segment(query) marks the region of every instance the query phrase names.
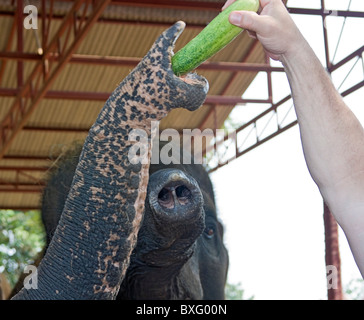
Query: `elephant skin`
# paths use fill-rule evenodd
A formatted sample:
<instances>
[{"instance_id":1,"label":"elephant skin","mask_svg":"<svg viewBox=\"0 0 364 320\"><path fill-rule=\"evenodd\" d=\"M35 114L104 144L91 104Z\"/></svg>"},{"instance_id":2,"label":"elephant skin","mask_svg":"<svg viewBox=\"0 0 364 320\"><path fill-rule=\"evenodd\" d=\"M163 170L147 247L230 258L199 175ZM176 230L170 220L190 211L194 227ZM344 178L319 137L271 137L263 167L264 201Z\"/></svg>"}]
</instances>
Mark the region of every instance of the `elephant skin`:
<instances>
[{"instance_id":1,"label":"elephant skin","mask_svg":"<svg viewBox=\"0 0 364 320\"><path fill-rule=\"evenodd\" d=\"M183 78L177 77L171 69L171 59L174 43L186 26L181 20L164 32L134 70L121 82L108 99L90 130L79 155L70 186L59 217L53 234L48 234L49 243L46 252L37 269L38 285L36 290L23 288L12 299L106 299L127 298L180 299L222 298L227 266L227 255L221 241L222 235L221 228L217 222L211 190L207 191L199 183L194 172L187 172L185 167L150 171L150 163L152 144L155 133L151 128L151 121L159 121L175 108L183 108L193 111L200 107L205 100L208 89L208 81L194 73ZM127 157L134 143L128 138L131 130L143 129L147 136L146 156L148 161L135 163Z\"/></svg>"}]
</instances>

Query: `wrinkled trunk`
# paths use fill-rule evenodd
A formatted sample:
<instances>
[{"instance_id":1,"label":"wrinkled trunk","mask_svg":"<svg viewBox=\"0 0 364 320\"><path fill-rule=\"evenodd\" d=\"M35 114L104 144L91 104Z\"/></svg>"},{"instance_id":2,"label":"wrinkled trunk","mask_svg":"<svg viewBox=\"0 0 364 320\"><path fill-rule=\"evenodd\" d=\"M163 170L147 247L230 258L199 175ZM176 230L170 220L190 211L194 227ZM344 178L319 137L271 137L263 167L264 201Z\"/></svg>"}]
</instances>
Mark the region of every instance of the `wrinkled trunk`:
<instances>
[{"instance_id":1,"label":"wrinkled trunk","mask_svg":"<svg viewBox=\"0 0 364 320\"><path fill-rule=\"evenodd\" d=\"M170 69L171 50L176 39L184 28L184 22L178 22L160 36L146 56L134 70L111 95L90 131L83 148L68 197L58 226L46 253L38 269L38 290L22 289L13 299L112 299L116 297L122 280L128 267L131 253L136 243L137 236L143 217L145 200L147 189L149 161L153 134L150 128L151 120L161 120L171 109L182 107L194 110L202 104L206 96L207 90L207 81L197 76L191 84L176 77ZM146 133L148 141L147 152L148 161L144 164L132 164L128 158L128 152L133 144L128 138L132 129L142 129Z\"/></svg>"},{"instance_id":2,"label":"wrinkled trunk","mask_svg":"<svg viewBox=\"0 0 364 320\"><path fill-rule=\"evenodd\" d=\"M150 178L146 212L144 223L140 231L138 245L131 258L132 261L121 289L120 299L162 299L202 299L203 295L199 274L197 256L195 255L196 241L203 231L205 226L203 203L203 197L197 182L194 178L186 175L183 171L176 169L162 169L152 174Z\"/></svg>"},{"instance_id":3,"label":"wrinkled trunk","mask_svg":"<svg viewBox=\"0 0 364 320\"><path fill-rule=\"evenodd\" d=\"M172 262L163 261L162 263L158 264L140 260L136 257L132 257L132 262L125 279L122 284L118 299L139 300L151 299L156 300L199 300L203 299L203 289L201 283L198 257L195 250L196 244L194 243L187 252L182 254L178 251L171 249L169 251L180 257L179 261L176 260Z\"/></svg>"}]
</instances>

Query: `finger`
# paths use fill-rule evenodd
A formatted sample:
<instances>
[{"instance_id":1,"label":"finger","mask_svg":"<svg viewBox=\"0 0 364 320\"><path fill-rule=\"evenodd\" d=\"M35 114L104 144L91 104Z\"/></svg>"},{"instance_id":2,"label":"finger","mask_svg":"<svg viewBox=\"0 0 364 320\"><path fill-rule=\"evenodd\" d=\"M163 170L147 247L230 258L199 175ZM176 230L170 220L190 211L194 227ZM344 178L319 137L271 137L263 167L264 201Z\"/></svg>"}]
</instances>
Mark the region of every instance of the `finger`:
<instances>
[{"instance_id":1,"label":"finger","mask_svg":"<svg viewBox=\"0 0 364 320\"><path fill-rule=\"evenodd\" d=\"M267 5L276 1L278 0L260 0L261 7L263 8ZM277 1L281 1L283 0L279 0Z\"/></svg>"},{"instance_id":2,"label":"finger","mask_svg":"<svg viewBox=\"0 0 364 320\"><path fill-rule=\"evenodd\" d=\"M228 0L224 5L221 10L223 10L227 8L229 6L234 2L236 1L234 0Z\"/></svg>"},{"instance_id":3,"label":"finger","mask_svg":"<svg viewBox=\"0 0 364 320\"><path fill-rule=\"evenodd\" d=\"M268 4L274 0L260 0L260 11ZM225 4L224 5L221 10L223 11L225 9L229 6L234 2L237 0L227 0ZM282 0L278 0L280 1Z\"/></svg>"},{"instance_id":4,"label":"finger","mask_svg":"<svg viewBox=\"0 0 364 320\"><path fill-rule=\"evenodd\" d=\"M258 11L256 12L260 15L263 9L263 8L260 4Z\"/></svg>"},{"instance_id":5,"label":"finger","mask_svg":"<svg viewBox=\"0 0 364 320\"><path fill-rule=\"evenodd\" d=\"M248 11L234 11L229 15L229 19L230 23L239 27L252 31L256 32L258 34L265 34L270 31L269 30L271 27L270 23L268 22L267 21L268 16L261 16L254 12Z\"/></svg>"},{"instance_id":6,"label":"finger","mask_svg":"<svg viewBox=\"0 0 364 320\"><path fill-rule=\"evenodd\" d=\"M255 32L248 30L247 31L247 32L250 38L257 39L257 37L256 32Z\"/></svg>"}]
</instances>

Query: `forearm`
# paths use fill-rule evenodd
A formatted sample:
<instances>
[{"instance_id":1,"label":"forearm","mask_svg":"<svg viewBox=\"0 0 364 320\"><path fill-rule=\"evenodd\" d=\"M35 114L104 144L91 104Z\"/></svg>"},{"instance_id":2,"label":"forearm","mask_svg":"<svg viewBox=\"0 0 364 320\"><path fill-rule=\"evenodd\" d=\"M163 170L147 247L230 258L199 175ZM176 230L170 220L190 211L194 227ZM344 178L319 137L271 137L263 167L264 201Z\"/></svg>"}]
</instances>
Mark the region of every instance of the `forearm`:
<instances>
[{"instance_id":1,"label":"forearm","mask_svg":"<svg viewBox=\"0 0 364 320\"><path fill-rule=\"evenodd\" d=\"M262 12L258 15L248 11L233 12L230 16L230 22L236 25L254 32L269 56L274 59L282 61L290 84L301 135L304 153L309 170L325 201L348 237L352 250L363 275L364 275L364 251L362 247L364 239L364 131L359 121L345 104L333 85L328 75L291 18L281 0L261 0ZM227 5L234 1L228 0Z\"/></svg>"},{"instance_id":2,"label":"forearm","mask_svg":"<svg viewBox=\"0 0 364 320\"><path fill-rule=\"evenodd\" d=\"M304 39L299 50L282 57L291 89L300 130L302 143L307 165L314 181L316 182L325 201L329 206L332 213L345 232L358 265L364 275L364 252L362 248L364 240L364 131L359 121L343 101L340 95L333 86L331 80L312 50Z\"/></svg>"},{"instance_id":3,"label":"forearm","mask_svg":"<svg viewBox=\"0 0 364 320\"><path fill-rule=\"evenodd\" d=\"M358 182L364 178L364 133L363 128L358 120L344 102L332 84L331 80L312 50L304 39L300 48L292 53L281 56L289 80L300 129L304 153L308 167L313 178L323 194L332 205L337 205L332 196L339 189L352 192L351 188L343 187Z\"/></svg>"}]
</instances>

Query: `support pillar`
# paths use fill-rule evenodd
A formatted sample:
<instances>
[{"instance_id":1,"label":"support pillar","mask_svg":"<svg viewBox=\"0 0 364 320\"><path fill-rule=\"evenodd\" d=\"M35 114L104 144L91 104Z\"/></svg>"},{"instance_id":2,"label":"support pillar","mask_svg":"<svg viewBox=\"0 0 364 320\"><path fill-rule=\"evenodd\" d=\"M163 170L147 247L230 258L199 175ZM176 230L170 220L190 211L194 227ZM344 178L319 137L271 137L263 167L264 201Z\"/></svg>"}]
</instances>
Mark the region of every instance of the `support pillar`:
<instances>
[{"instance_id":1,"label":"support pillar","mask_svg":"<svg viewBox=\"0 0 364 320\"><path fill-rule=\"evenodd\" d=\"M341 263L339 247L338 230L338 225L335 219L331 213L327 205L324 202L324 217L325 239L325 259L326 265L327 287L328 300L344 300L341 277Z\"/></svg>"}]
</instances>

